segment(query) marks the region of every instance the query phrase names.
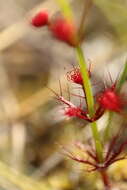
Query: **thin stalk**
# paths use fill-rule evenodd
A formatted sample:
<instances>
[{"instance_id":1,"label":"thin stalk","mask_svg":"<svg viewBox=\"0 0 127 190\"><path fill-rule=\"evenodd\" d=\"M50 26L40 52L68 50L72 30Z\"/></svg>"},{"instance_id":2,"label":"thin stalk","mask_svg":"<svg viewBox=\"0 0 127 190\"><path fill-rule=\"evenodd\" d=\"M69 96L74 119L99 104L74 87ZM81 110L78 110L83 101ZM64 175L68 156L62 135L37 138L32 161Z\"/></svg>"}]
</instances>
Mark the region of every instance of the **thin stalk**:
<instances>
[{"instance_id":1,"label":"thin stalk","mask_svg":"<svg viewBox=\"0 0 127 190\"><path fill-rule=\"evenodd\" d=\"M83 86L85 91L86 99L89 115L91 117L93 117L95 113L94 106L94 100L93 96L91 83L90 81L88 72L84 56L82 50L80 46L78 46L77 48L76 46L76 51L79 65L83 80ZM92 122L94 123L91 123L91 127L93 135L93 136L95 143L96 150L98 157L99 161L102 162L103 160L103 150L102 146L99 132L97 127L97 123L96 122Z\"/></svg>"},{"instance_id":2,"label":"thin stalk","mask_svg":"<svg viewBox=\"0 0 127 190\"><path fill-rule=\"evenodd\" d=\"M82 2L84 3L83 7L84 5L83 9L83 12L82 13L80 22L78 32L78 36L80 41L82 41L83 36L84 32L84 26L87 16L88 13L92 5L92 1L91 0L87 0Z\"/></svg>"},{"instance_id":3,"label":"thin stalk","mask_svg":"<svg viewBox=\"0 0 127 190\"><path fill-rule=\"evenodd\" d=\"M81 72L83 79L83 84L85 92L86 98L89 114L90 117L93 117L95 113L94 106L94 100L92 90L91 84L88 73L86 64L82 50L80 46L76 46L78 47L75 47ZM98 157L99 161L102 162L103 162L103 148L101 142L100 135L97 126L96 122L94 122L91 124L91 128L92 130L93 136L95 143L96 150ZM55 0L59 5L64 15L67 19L71 19L73 22L74 15L73 17L73 12L70 5L68 0Z\"/></svg>"},{"instance_id":4,"label":"thin stalk","mask_svg":"<svg viewBox=\"0 0 127 190\"><path fill-rule=\"evenodd\" d=\"M109 183L109 178L105 170L101 171L100 172L101 176L105 187L105 190L110 190L111 188L110 181Z\"/></svg>"},{"instance_id":5,"label":"thin stalk","mask_svg":"<svg viewBox=\"0 0 127 190\"><path fill-rule=\"evenodd\" d=\"M55 0L58 4L62 12L66 19L73 20L74 16L73 17L73 12L69 3L67 0Z\"/></svg>"},{"instance_id":6,"label":"thin stalk","mask_svg":"<svg viewBox=\"0 0 127 190\"><path fill-rule=\"evenodd\" d=\"M76 47L76 50L78 61L80 68L83 80L83 86L85 91L86 99L88 107L88 109L90 117L93 117L95 113L94 108L94 100L92 92L92 89L90 81L88 72L87 67L85 60L84 55L80 46Z\"/></svg>"},{"instance_id":7,"label":"thin stalk","mask_svg":"<svg viewBox=\"0 0 127 190\"><path fill-rule=\"evenodd\" d=\"M109 111L108 114L109 114L108 117L108 122L106 127L104 131L104 141L105 143L108 139L110 134L110 129L113 116L113 112Z\"/></svg>"},{"instance_id":8,"label":"thin stalk","mask_svg":"<svg viewBox=\"0 0 127 190\"><path fill-rule=\"evenodd\" d=\"M117 83L116 90L117 88L117 92L121 92L120 91L122 87L122 86L127 78L127 62L126 60L125 65L123 71L119 80ZM110 132L111 123L114 113L113 112L109 112L108 124L107 125L104 132L104 142L106 142L108 140Z\"/></svg>"},{"instance_id":9,"label":"thin stalk","mask_svg":"<svg viewBox=\"0 0 127 190\"><path fill-rule=\"evenodd\" d=\"M117 88L116 86L118 93L121 89L123 84L124 84L125 80L127 80L127 62L126 60L125 65L123 71L121 75L120 79L117 84Z\"/></svg>"}]
</instances>

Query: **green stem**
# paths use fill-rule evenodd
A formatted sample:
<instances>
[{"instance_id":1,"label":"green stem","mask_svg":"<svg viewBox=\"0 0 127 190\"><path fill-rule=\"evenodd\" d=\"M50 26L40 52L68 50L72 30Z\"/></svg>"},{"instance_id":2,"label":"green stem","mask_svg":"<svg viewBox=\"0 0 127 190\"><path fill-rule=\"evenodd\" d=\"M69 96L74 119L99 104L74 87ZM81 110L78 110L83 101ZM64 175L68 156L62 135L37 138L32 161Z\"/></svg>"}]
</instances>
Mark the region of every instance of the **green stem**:
<instances>
[{"instance_id":1,"label":"green stem","mask_svg":"<svg viewBox=\"0 0 127 190\"><path fill-rule=\"evenodd\" d=\"M76 46L76 51L79 65L83 80L83 86L85 91L86 99L89 115L91 117L93 117L95 113L94 104L94 100L93 96L91 83L90 81L88 72L84 56L82 50L80 46L78 46L77 48ZM96 122L92 122L94 123L91 123L91 127L95 144L97 154L100 161L101 163L103 160L103 148L101 142L100 135L97 127L97 123Z\"/></svg>"},{"instance_id":2,"label":"green stem","mask_svg":"<svg viewBox=\"0 0 127 190\"><path fill-rule=\"evenodd\" d=\"M98 158L100 162L103 162L103 149L102 144L100 139L100 135L98 130L97 123L96 122L92 122L91 125L92 132L95 144L96 151Z\"/></svg>"},{"instance_id":3,"label":"green stem","mask_svg":"<svg viewBox=\"0 0 127 190\"><path fill-rule=\"evenodd\" d=\"M110 130L111 125L113 114L113 112L109 111L108 114L109 114L108 117L108 122L106 127L104 131L104 142L107 142L108 138L109 140Z\"/></svg>"},{"instance_id":4,"label":"green stem","mask_svg":"<svg viewBox=\"0 0 127 190\"><path fill-rule=\"evenodd\" d=\"M117 84L117 91L119 92L120 91L122 86L125 81L126 79L127 81L127 61L126 61L123 71L121 75L120 79Z\"/></svg>"},{"instance_id":5,"label":"green stem","mask_svg":"<svg viewBox=\"0 0 127 190\"><path fill-rule=\"evenodd\" d=\"M91 84L88 73L87 68L84 57L82 50L80 46L75 47L78 59L78 60L80 67L81 72L83 79L83 84L85 92L87 104L89 115L91 117L93 117L95 113L94 106L94 100L92 90ZM95 122L94 121L91 125L91 129L92 129L93 136L95 143L96 150L99 161L102 162L103 160L103 148L101 142L100 135L97 127L97 123ZM56 0L60 7L64 15L67 19L72 19L73 21L73 12L71 8L68 0Z\"/></svg>"},{"instance_id":6,"label":"green stem","mask_svg":"<svg viewBox=\"0 0 127 190\"><path fill-rule=\"evenodd\" d=\"M69 0L55 0L58 4L62 12L66 19L68 19L73 20L74 16L73 17L73 12L68 1Z\"/></svg>"},{"instance_id":7,"label":"green stem","mask_svg":"<svg viewBox=\"0 0 127 190\"><path fill-rule=\"evenodd\" d=\"M82 50L80 46L78 46L77 48L76 46L76 50L78 59L78 63L79 63L82 76L83 80L83 85L85 92L87 104L90 117L93 117L95 113L94 108L94 101L92 91L91 84L89 78L89 76L86 63L85 62L84 56Z\"/></svg>"}]
</instances>

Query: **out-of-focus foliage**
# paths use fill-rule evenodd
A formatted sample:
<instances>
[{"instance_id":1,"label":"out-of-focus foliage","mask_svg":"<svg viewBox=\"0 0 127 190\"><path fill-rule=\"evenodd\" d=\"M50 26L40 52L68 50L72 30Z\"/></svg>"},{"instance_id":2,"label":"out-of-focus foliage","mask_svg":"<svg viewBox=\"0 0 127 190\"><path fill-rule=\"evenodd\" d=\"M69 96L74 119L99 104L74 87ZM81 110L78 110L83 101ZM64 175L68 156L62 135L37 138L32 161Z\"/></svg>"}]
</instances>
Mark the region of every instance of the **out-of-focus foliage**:
<instances>
[{"instance_id":1,"label":"out-of-focus foliage","mask_svg":"<svg viewBox=\"0 0 127 190\"><path fill-rule=\"evenodd\" d=\"M100 9L105 15L106 16L116 32L120 41L126 45L127 41L127 24L126 26L127 20L127 4L126 0L125 1L119 0L93 0L93 1Z\"/></svg>"},{"instance_id":2,"label":"out-of-focus foliage","mask_svg":"<svg viewBox=\"0 0 127 190\"><path fill-rule=\"evenodd\" d=\"M80 140L86 142L91 136L90 129L85 122L76 119L68 120L64 120L60 112L61 108L58 101L54 100L53 95L47 87L51 87L54 90L59 93L59 83L58 79L60 79L63 94L68 98L68 88L73 89L74 93L80 90L71 85L66 83L66 72L73 67L72 65L76 63L76 59L73 50L65 44L60 42L53 38L46 28L43 30L35 30L29 26L30 17L36 9L44 8L50 12L52 16L59 15L59 9L54 0L47 0L43 2L39 0L26 1L26 0L4 0L0 2L1 15L0 20L0 78L0 148L0 188L7 190L13 189L30 190L81 190L85 189L90 190L102 190L103 185L96 173L90 173L86 172L86 168L83 164L78 164L68 159L61 152L61 144L70 147L75 140ZM87 59L90 59L92 63L92 73L93 77L94 91L102 90L100 83L104 78L103 69L104 65L108 66L114 79L123 65L126 49L121 53L123 43L126 47L127 39L127 2L123 0L93 0L94 8L89 13L86 25L86 34L82 45L86 54ZM126 160L119 162L113 166L109 172L114 184L123 184L127 177ZM84 0L81 1L75 0L71 2L78 21L80 20L81 12L80 10L83 6ZM112 123L114 134L117 126L122 120L116 114ZM71 100L75 101L76 105L80 103L76 96L71 96ZM100 130L102 130L104 120L100 121ZM103 32L99 27L104 25ZM108 81L109 77L105 77Z\"/></svg>"}]
</instances>

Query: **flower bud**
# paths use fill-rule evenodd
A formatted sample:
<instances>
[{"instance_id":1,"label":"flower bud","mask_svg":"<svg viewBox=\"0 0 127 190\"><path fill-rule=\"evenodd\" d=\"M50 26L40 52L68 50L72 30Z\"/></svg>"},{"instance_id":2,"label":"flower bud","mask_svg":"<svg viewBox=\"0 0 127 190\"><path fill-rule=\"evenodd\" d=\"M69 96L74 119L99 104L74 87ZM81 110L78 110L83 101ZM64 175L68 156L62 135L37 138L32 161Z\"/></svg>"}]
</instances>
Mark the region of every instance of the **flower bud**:
<instances>
[{"instance_id":1,"label":"flower bud","mask_svg":"<svg viewBox=\"0 0 127 190\"><path fill-rule=\"evenodd\" d=\"M74 69L68 72L67 73L67 77L68 81L72 81L74 83L78 84L83 85L83 80L81 74L80 69L75 67Z\"/></svg>"},{"instance_id":2,"label":"flower bud","mask_svg":"<svg viewBox=\"0 0 127 190\"><path fill-rule=\"evenodd\" d=\"M51 22L50 29L54 35L54 36L60 40L65 42L73 46L77 45L76 44L76 31L74 26L72 22L65 19L56 19L52 24Z\"/></svg>"},{"instance_id":3,"label":"flower bud","mask_svg":"<svg viewBox=\"0 0 127 190\"><path fill-rule=\"evenodd\" d=\"M31 23L34 27L42 27L48 24L48 13L44 11L40 11L42 12L39 12L32 18Z\"/></svg>"},{"instance_id":4,"label":"flower bud","mask_svg":"<svg viewBox=\"0 0 127 190\"><path fill-rule=\"evenodd\" d=\"M97 100L101 107L103 107L105 109L116 112L120 112L123 107L123 102L121 96L116 93L115 90L108 88L110 89L107 89L102 93L99 95Z\"/></svg>"}]
</instances>

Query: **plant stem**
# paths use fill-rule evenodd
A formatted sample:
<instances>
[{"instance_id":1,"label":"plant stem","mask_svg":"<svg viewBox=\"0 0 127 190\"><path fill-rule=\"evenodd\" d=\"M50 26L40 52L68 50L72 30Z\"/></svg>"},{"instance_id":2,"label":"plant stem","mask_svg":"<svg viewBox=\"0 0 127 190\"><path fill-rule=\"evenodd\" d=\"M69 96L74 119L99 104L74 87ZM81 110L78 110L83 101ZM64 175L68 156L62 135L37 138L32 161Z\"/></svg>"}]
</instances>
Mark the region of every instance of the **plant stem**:
<instances>
[{"instance_id":1,"label":"plant stem","mask_svg":"<svg viewBox=\"0 0 127 190\"><path fill-rule=\"evenodd\" d=\"M108 114L109 114L108 117L108 122L106 127L104 131L104 142L108 142L107 141L109 137L109 134L112 120L113 114L113 112L109 111Z\"/></svg>"},{"instance_id":2,"label":"plant stem","mask_svg":"<svg viewBox=\"0 0 127 190\"><path fill-rule=\"evenodd\" d=\"M88 109L90 117L93 117L95 112L94 109L94 101L92 91L91 84L89 78L89 76L86 63L85 60L82 50L80 46L78 46L77 48L76 46L76 51L78 59L78 61L80 68L83 80L83 86L85 91L86 99L88 107Z\"/></svg>"},{"instance_id":3,"label":"plant stem","mask_svg":"<svg viewBox=\"0 0 127 190\"><path fill-rule=\"evenodd\" d=\"M117 84L117 88L116 86L118 93L120 91L123 84L127 78L127 60L126 60L124 68L120 78Z\"/></svg>"},{"instance_id":4,"label":"plant stem","mask_svg":"<svg viewBox=\"0 0 127 190\"><path fill-rule=\"evenodd\" d=\"M110 190L111 188L110 181L109 183L109 178L107 174L106 170L102 170L104 171L100 171L101 176L105 187L105 190Z\"/></svg>"},{"instance_id":5,"label":"plant stem","mask_svg":"<svg viewBox=\"0 0 127 190\"><path fill-rule=\"evenodd\" d=\"M80 46L77 46L76 49L77 56L79 65L83 80L83 85L86 97L86 99L89 115L91 117L93 117L95 113L94 106L94 100L93 96L91 83L90 81L88 72L87 67L84 56L82 50ZM91 127L93 135L93 136L95 143L96 150L99 161L102 162L103 160L103 149L101 141L99 132L97 127L97 123L96 122L92 122L94 123L91 123Z\"/></svg>"},{"instance_id":6,"label":"plant stem","mask_svg":"<svg viewBox=\"0 0 127 190\"><path fill-rule=\"evenodd\" d=\"M58 4L62 12L66 19L73 20L73 16L74 18L73 13L73 12L68 1L69 0L55 0Z\"/></svg>"},{"instance_id":7,"label":"plant stem","mask_svg":"<svg viewBox=\"0 0 127 190\"><path fill-rule=\"evenodd\" d=\"M97 123L96 122L92 122L91 125L92 132L95 144L95 145L97 156L99 160L99 162L103 162L103 149L102 144L100 139L100 135L97 127Z\"/></svg>"},{"instance_id":8,"label":"plant stem","mask_svg":"<svg viewBox=\"0 0 127 190\"><path fill-rule=\"evenodd\" d=\"M91 8L92 4L92 1L90 0L86 0L88 1L84 1L84 3L83 12L81 16L81 20L79 26L78 33L79 39L81 42L83 37L84 31L84 26L87 16L88 13L90 8Z\"/></svg>"}]
</instances>

